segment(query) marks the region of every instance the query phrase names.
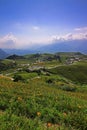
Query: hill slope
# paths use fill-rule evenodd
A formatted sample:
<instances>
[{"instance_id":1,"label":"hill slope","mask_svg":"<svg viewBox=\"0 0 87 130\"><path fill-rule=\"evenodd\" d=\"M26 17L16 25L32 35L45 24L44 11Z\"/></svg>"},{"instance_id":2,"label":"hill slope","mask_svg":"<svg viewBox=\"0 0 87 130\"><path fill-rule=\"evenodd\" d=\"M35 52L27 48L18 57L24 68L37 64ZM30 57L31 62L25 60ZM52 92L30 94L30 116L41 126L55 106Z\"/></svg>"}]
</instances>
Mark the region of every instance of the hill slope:
<instances>
[{"instance_id":1,"label":"hill slope","mask_svg":"<svg viewBox=\"0 0 87 130\"><path fill-rule=\"evenodd\" d=\"M40 79L34 79L27 84L21 83L22 82L15 83L11 81L10 80L9 78L1 77L0 78L0 99L2 99L0 103L0 128L4 130L11 129L17 129L22 130L20 129L33 130L48 130L46 129L53 130L58 130L56 129L65 130L87 130L87 95L84 91L84 95L83 97L83 92L74 92L76 93L65 92L54 87L53 86L52 84L48 84L44 82ZM86 91L87 93L87 88Z\"/></svg>"},{"instance_id":2,"label":"hill slope","mask_svg":"<svg viewBox=\"0 0 87 130\"><path fill-rule=\"evenodd\" d=\"M54 74L60 75L68 79L70 79L70 80L75 82L76 83L87 84L87 62L83 63L81 63L73 65L67 65L69 66L65 65L66 66L61 66L54 68L53 68L48 71Z\"/></svg>"}]
</instances>

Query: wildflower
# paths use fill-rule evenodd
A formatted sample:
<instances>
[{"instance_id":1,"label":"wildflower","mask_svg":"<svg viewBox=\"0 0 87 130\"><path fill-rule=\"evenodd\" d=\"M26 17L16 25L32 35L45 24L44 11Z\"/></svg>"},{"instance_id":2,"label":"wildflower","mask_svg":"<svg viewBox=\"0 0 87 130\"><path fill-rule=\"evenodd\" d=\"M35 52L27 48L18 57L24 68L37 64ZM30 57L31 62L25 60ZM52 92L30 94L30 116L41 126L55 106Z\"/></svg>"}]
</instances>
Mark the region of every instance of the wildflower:
<instances>
[{"instance_id":1,"label":"wildflower","mask_svg":"<svg viewBox=\"0 0 87 130\"><path fill-rule=\"evenodd\" d=\"M20 97L17 98L19 99L17 100L22 101L22 98Z\"/></svg>"},{"instance_id":2,"label":"wildflower","mask_svg":"<svg viewBox=\"0 0 87 130\"><path fill-rule=\"evenodd\" d=\"M64 112L63 115L66 116L68 115Z\"/></svg>"},{"instance_id":3,"label":"wildflower","mask_svg":"<svg viewBox=\"0 0 87 130\"><path fill-rule=\"evenodd\" d=\"M78 107L79 108L81 108L80 104Z\"/></svg>"},{"instance_id":4,"label":"wildflower","mask_svg":"<svg viewBox=\"0 0 87 130\"><path fill-rule=\"evenodd\" d=\"M40 116L42 114L39 112L37 112L37 116Z\"/></svg>"},{"instance_id":5,"label":"wildflower","mask_svg":"<svg viewBox=\"0 0 87 130\"><path fill-rule=\"evenodd\" d=\"M47 127L51 127L52 125L52 123L48 122L47 125Z\"/></svg>"}]
</instances>

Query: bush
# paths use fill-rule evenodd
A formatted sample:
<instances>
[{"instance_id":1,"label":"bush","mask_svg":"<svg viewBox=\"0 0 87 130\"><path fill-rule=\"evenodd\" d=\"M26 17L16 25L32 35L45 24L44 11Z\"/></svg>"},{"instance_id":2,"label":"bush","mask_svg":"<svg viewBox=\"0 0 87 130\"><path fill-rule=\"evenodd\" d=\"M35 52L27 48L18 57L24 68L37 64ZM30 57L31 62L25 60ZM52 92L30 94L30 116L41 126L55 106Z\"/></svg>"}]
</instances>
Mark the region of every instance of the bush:
<instances>
[{"instance_id":1,"label":"bush","mask_svg":"<svg viewBox=\"0 0 87 130\"><path fill-rule=\"evenodd\" d=\"M48 79L46 82L50 84L54 82L54 79Z\"/></svg>"},{"instance_id":2,"label":"bush","mask_svg":"<svg viewBox=\"0 0 87 130\"><path fill-rule=\"evenodd\" d=\"M14 82L23 81L24 82L25 81L23 77L20 75L14 75L13 80L14 78Z\"/></svg>"}]
</instances>

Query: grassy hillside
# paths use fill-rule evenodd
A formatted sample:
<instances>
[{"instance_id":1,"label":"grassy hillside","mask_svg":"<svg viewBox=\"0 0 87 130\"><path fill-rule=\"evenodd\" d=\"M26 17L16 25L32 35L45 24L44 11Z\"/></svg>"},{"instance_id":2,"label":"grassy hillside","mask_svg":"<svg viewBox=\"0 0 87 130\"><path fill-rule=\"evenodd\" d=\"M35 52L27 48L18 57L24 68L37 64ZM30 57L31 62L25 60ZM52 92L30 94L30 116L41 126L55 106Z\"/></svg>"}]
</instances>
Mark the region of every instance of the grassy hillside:
<instances>
[{"instance_id":1,"label":"grassy hillside","mask_svg":"<svg viewBox=\"0 0 87 130\"><path fill-rule=\"evenodd\" d=\"M17 55L17 59L8 59L2 60L0 65L1 69L0 82L0 130L87 130L87 62L86 58L84 61L85 56L81 54L78 53L80 55L81 61L77 61L71 64L66 65L67 57L70 61L73 57L73 59L78 58L77 54L77 53L62 53L60 54L36 54L28 55L23 58ZM58 58L61 54L62 62L54 58Z\"/></svg>"},{"instance_id":2,"label":"grassy hillside","mask_svg":"<svg viewBox=\"0 0 87 130\"><path fill-rule=\"evenodd\" d=\"M87 90L87 86L83 88L85 88L82 93L80 88L80 86L77 92L69 92L56 88L56 86L52 87L54 85L46 82L41 78L35 78L29 81L29 83L14 82L9 79L4 77L0 77L0 125L0 129L3 130L48 130L75 130L86 130L87 128L87 93L86 95ZM62 82L63 84L63 79Z\"/></svg>"},{"instance_id":3,"label":"grassy hillside","mask_svg":"<svg viewBox=\"0 0 87 130\"><path fill-rule=\"evenodd\" d=\"M80 63L79 61L79 63L71 65L67 65L61 66L54 68L53 68L48 71L54 74L62 75L62 76L75 82L76 83L87 84L87 62Z\"/></svg>"}]
</instances>

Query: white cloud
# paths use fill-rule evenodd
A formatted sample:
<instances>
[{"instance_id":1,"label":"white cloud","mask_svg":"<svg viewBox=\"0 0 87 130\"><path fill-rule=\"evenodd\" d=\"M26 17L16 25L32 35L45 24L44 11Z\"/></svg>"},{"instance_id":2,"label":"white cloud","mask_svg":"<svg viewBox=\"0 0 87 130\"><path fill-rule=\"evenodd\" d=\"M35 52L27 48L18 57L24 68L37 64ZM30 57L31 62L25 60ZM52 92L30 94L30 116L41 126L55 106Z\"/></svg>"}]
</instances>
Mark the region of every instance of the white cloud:
<instances>
[{"instance_id":1,"label":"white cloud","mask_svg":"<svg viewBox=\"0 0 87 130\"><path fill-rule=\"evenodd\" d=\"M22 38L19 38L14 35L11 33L8 34L2 37L0 37L0 48L22 48L26 47L28 43L26 43L26 40Z\"/></svg>"},{"instance_id":2,"label":"white cloud","mask_svg":"<svg viewBox=\"0 0 87 130\"><path fill-rule=\"evenodd\" d=\"M3 42L11 40L15 42L17 41L17 38L11 33L8 34L2 38L2 40Z\"/></svg>"},{"instance_id":3,"label":"white cloud","mask_svg":"<svg viewBox=\"0 0 87 130\"><path fill-rule=\"evenodd\" d=\"M3 48L14 48L15 46L16 41L17 43L17 38L11 33L8 34L2 37L0 37L0 47Z\"/></svg>"},{"instance_id":4,"label":"white cloud","mask_svg":"<svg viewBox=\"0 0 87 130\"><path fill-rule=\"evenodd\" d=\"M83 40L81 39L87 40L87 27L82 27L84 28L75 28L73 33L69 33L64 35L59 36L59 35L52 36L52 41L57 41L55 40L60 41L74 40Z\"/></svg>"},{"instance_id":5,"label":"white cloud","mask_svg":"<svg viewBox=\"0 0 87 130\"><path fill-rule=\"evenodd\" d=\"M47 38L45 42L44 37L43 39L37 38L34 39L33 37L31 38L28 37L30 36L26 37L25 36L23 37L24 36L18 37L15 36L11 33L8 34L2 37L0 37L0 48L11 48L22 49L20 48L24 49L28 48L26 49L30 48L35 47L35 44L37 46L42 45L48 43L48 39Z\"/></svg>"},{"instance_id":6,"label":"white cloud","mask_svg":"<svg viewBox=\"0 0 87 130\"><path fill-rule=\"evenodd\" d=\"M86 31L87 33L87 27L80 27L78 28L73 29L76 31L83 32L85 32Z\"/></svg>"},{"instance_id":7,"label":"white cloud","mask_svg":"<svg viewBox=\"0 0 87 130\"><path fill-rule=\"evenodd\" d=\"M65 40L76 40L87 39L87 34L85 33L86 34L82 33L73 33L75 34L71 33L73 34L68 34L64 36L63 36Z\"/></svg>"},{"instance_id":8,"label":"white cloud","mask_svg":"<svg viewBox=\"0 0 87 130\"><path fill-rule=\"evenodd\" d=\"M38 34L37 36L35 32L35 36L32 32L32 35L28 34L25 36L26 35L21 35L21 33L19 37L18 35L16 36L11 33L8 34L2 37L0 37L0 48L28 48L35 47L43 45L51 44L55 42L56 41L58 42L72 40L80 40L84 39L82 40L87 40L87 32L85 31L85 32L82 30L87 30L86 29L87 27L82 28L76 29L79 31L73 31L72 33L68 33L64 35L56 35L50 36L52 35L46 36L42 35L39 31L37 34ZM32 26L34 27L31 29L35 30L39 30L40 28L36 26Z\"/></svg>"},{"instance_id":9,"label":"white cloud","mask_svg":"<svg viewBox=\"0 0 87 130\"><path fill-rule=\"evenodd\" d=\"M81 39L87 40L87 33L83 34L84 33L80 33L78 34L68 34L58 37L60 36L56 36L51 40L54 41L62 41L75 40L83 40Z\"/></svg>"},{"instance_id":10,"label":"white cloud","mask_svg":"<svg viewBox=\"0 0 87 130\"><path fill-rule=\"evenodd\" d=\"M36 26L32 26L32 29L36 31L40 30L40 27Z\"/></svg>"}]
</instances>

